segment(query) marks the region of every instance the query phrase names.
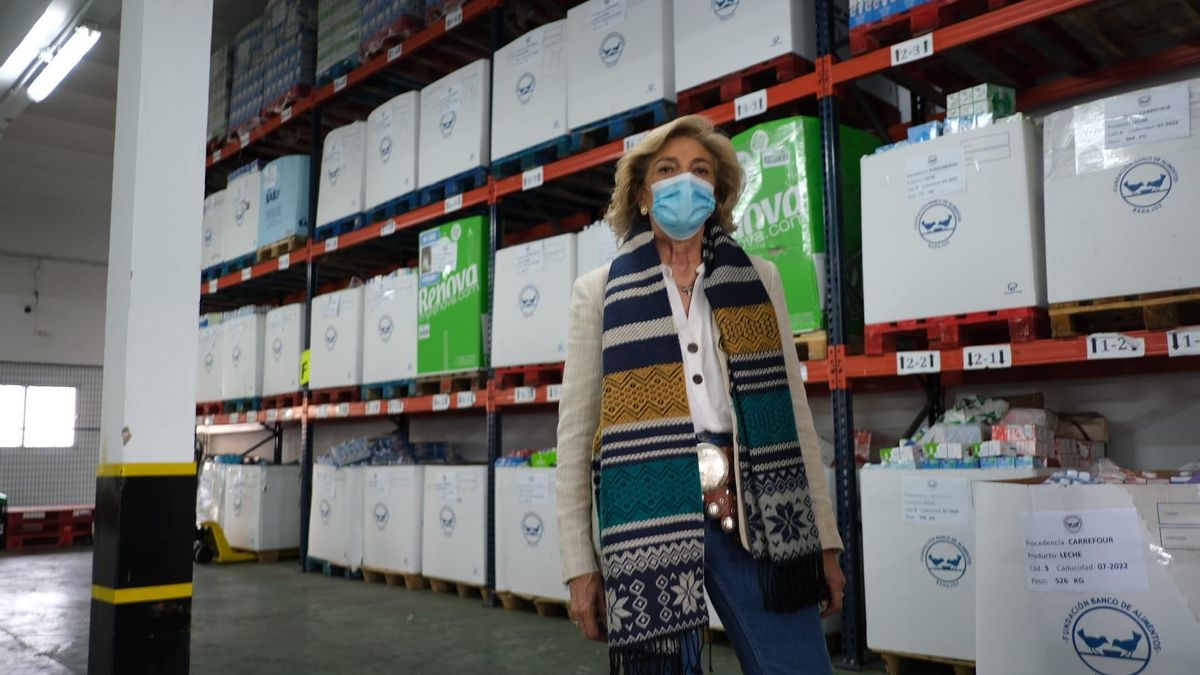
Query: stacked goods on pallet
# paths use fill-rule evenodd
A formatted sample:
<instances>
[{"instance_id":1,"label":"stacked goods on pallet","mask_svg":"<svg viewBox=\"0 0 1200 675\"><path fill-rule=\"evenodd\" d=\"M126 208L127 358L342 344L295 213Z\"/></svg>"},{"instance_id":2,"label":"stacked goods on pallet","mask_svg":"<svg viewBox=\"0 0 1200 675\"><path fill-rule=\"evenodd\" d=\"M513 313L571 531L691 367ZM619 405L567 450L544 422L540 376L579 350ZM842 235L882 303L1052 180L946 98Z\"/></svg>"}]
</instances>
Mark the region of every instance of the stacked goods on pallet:
<instances>
[{"instance_id":1,"label":"stacked goods on pallet","mask_svg":"<svg viewBox=\"0 0 1200 675\"><path fill-rule=\"evenodd\" d=\"M412 379L417 376L418 273L416 269L405 268L376 277L365 285L365 307L363 331L362 378L365 384L383 384Z\"/></svg>"},{"instance_id":2,"label":"stacked goods on pallet","mask_svg":"<svg viewBox=\"0 0 1200 675\"><path fill-rule=\"evenodd\" d=\"M312 301L310 375L310 388L314 390L330 388L358 386L362 384L362 366L364 301L364 290L362 285L314 297Z\"/></svg>"},{"instance_id":3,"label":"stacked goods on pallet","mask_svg":"<svg viewBox=\"0 0 1200 675\"><path fill-rule=\"evenodd\" d=\"M1108 424L1105 417L1096 413L1070 413L1059 415L1055 436L1055 455L1061 467L1070 468L1086 468L1094 461L1105 457L1109 438Z\"/></svg>"},{"instance_id":4,"label":"stacked goods on pallet","mask_svg":"<svg viewBox=\"0 0 1200 675\"><path fill-rule=\"evenodd\" d=\"M489 160L490 104L489 59L480 59L438 80L421 90L420 101L418 186L426 187L484 166Z\"/></svg>"},{"instance_id":5,"label":"stacked goods on pallet","mask_svg":"<svg viewBox=\"0 0 1200 675\"><path fill-rule=\"evenodd\" d=\"M1194 253L1200 249L1200 228L1196 227L1195 215L1200 208L1200 194L1180 183L1200 171L1200 79L1192 79L1086 103L1051 114L1045 119L1045 171L1047 286L1050 302L1055 303L1200 288L1200 269Z\"/></svg>"},{"instance_id":6,"label":"stacked goods on pallet","mask_svg":"<svg viewBox=\"0 0 1200 675\"><path fill-rule=\"evenodd\" d=\"M229 45L221 45L210 56L208 113L206 139L210 141L223 142L227 136L230 108L231 70L231 51Z\"/></svg>"},{"instance_id":7,"label":"stacked goods on pallet","mask_svg":"<svg viewBox=\"0 0 1200 675\"><path fill-rule=\"evenodd\" d=\"M226 481L231 465L208 460L203 463L200 470L197 486L196 519L197 526L206 522L213 522L224 528L223 516Z\"/></svg>"},{"instance_id":8,"label":"stacked goods on pallet","mask_svg":"<svg viewBox=\"0 0 1200 675\"><path fill-rule=\"evenodd\" d=\"M411 194L417 187L419 114L420 110L420 91L411 91L392 98L371 112L367 120L365 187L364 204L372 211L387 204L396 198ZM398 215L398 208L381 215L390 216Z\"/></svg>"},{"instance_id":9,"label":"stacked goods on pallet","mask_svg":"<svg viewBox=\"0 0 1200 675\"><path fill-rule=\"evenodd\" d=\"M572 288L577 275L576 234L569 233L498 250L495 260L494 302L491 315L492 339L491 366L498 367L565 361Z\"/></svg>"},{"instance_id":10,"label":"stacked goods on pallet","mask_svg":"<svg viewBox=\"0 0 1200 675\"><path fill-rule=\"evenodd\" d=\"M418 297L418 374L425 375L477 369L484 366L484 341L483 314L486 308L487 289L488 224L482 216L474 216L443 224L420 234L420 273Z\"/></svg>"},{"instance_id":11,"label":"stacked goods on pallet","mask_svg":"<svg viewBox=\"0 0 1200 675\"><path fill-rule=\"evenodd\" d=\"M225 197L226 213L222 238L222 259L226 262L238 262L237 267L245 266L245 262L252 263L258 248L262 197L262 174L256 161L239 169L230 175Z\"/></svg>"},{"instance_id":12,"label":"stacked goods on pallet","mask_svg":"<svg viewBox=\"0 0 1200 675\"><path fill-rule=\"evenodd\" d=\"M800 0L787 0L768 3L744 3L728 0L716 0L708 7L698 8L692 0L673 0L675 87L681 91L781 56L796 54L810 61L816 59L815 20L813 3Z\"/></svg>"},{"instance_id":13,"label":"stacked goods on pallet","mask_svg":"<svg viewBox=\"0 0 1200 675\"><path fill-rule=\"evenodd\" d=\"M780 271L793 333L825 329L826 265L822 170L823 164L820 122L817 118L797 117L760 124L734 136L732 140L746 178L745 188L734 212L738 228L735 235L745 250L773 262ZM844 219L843 254L846 259L857 257L861 245L859 203L859 158L875 149L879 142L871 135L844 127L841 131ZM851 326L861 325L861 314L851 308Z\"/></svg>"},{"instance_id":14,"label":"stacked goods on pallet","mask_svg":"<svg viewBox=\"0 0 1200 675\"><path fill-rule=\"evenodd\" d=\"M603 221L596 221L577 234L577 258L576 267L578 276L582 276L587 273L609 263L616 256L620 241L609 225Z\"/></svg>"},{"instance_id":15,"label":"stacked goods on pallet","mask_svg":"<svg viewBox=\"0 0 1200 675\"><path fill-rule=\"evenodd\" d=\"M300 497L299 465L260 465L229 466L226 475L222 526L227 540L232 548L258 552L296 548L299 544L299 511L296 507Z\"/></svg>"},{"instance_id":16,"label":"stacked goods on pallet","mask_svg":"<svg viewBox=\"0 0 1200 675\"><path fill-rule=\"evenodd\" d=\"M310 158L306 155L288 155L269 162L262 171L258 244L263 247L294 237L308 237L309 177Z\"/></svg>"},{"instance_id":17,"label":"stacked goods on pallet","mask_svg":"<svg viewBox=\"0 0 1200 675\"><path fill-rule=\"evenodd\" d=\"M539 27L498 50L495 55L492 109L494 126L491 137L491 156L494 162L563 137L567 132L566 20L559 20Z\"/></svg>"},{"instance_id":18,"label":"stacked goods on pallet","mask_svg":"<svg viewBox=\"0 0 1200 675\"><path fill-rule=\"evenodd\" d=\"M631 0L615 3L608 0L589 0L568 10L567 27L568 58L567 71L567 126L573 130L649 104L675 100L672 30L672 8L670 0Z\"/></svg>"},{"instance_id":19,"label":"stacked goods on pallet","mask_svg":"<svg viewBox=\"0 0 1200 675\"><path fill-rule=\"evenodd\" d=\"M865 321L873 324L1045 305L1041 194L1039 176L1040 140L1035 124L1019 114L995 124L915 143L899 144L862 159L862 220Z\"/></svg>"},{"instance_id":20,"label":"stacked goods on pallet","mask_svg":"<svg viewBox=\"0 0 1200 675\"><path fill-rule=\"evenodd\" d=\"M359 52L362 57L368 58L380 52L390 44L405 39L424 25L424 6L422 0L360 0L360 39Z\"/></svg>"},{"instance_id":21,"label":"stacked goods on pallet","mask_svg":"<svg viewBox=\"0 0 1200 675\"><path fill-rule=\"evenodd\" d=\"M318 198L317 221L318 228L354 217L363 212L365 196L366 148L366 123L360 121L329 131L324 141Z\"/></svg>"},{"instance_id":22,"label":"stacked goods on pallet","mask_svg":"<svg viewBox=\"0 0 1200 675\"><path fill-rule=\"evenodd\" d=\"M363 567L377 571L407 574L422 574L422 531L425 466L410 465L405 466L369 466L364 468L365 478L363 521Z\"/></svg>"},{"instance_id":23,"label":"stacked goods on pallet","mask_svg":"<svg viewBox=\"0 0 1200 675\"><path fill-rule=\"evenodd\" d=\"M486 466L427 466L424 473L421 567L425 576L440 580L478 586L485 584L487 576L486 561L486 525L488 518L488 471Z\"/></svg>"},{"instance_id":24,"label":"stacked goods on pallet","mask_svg":"<svg viewBox=\"0 0 1200 675\"><path fill-rule=\"evenodd\" d=\"M300 364L303 347L303 333L305 325L305 304L295 303L272 309L266 313L264 338L263 396L273 396L300 391Z\"/></svg>"},{"instance_id":25,"label":"stacked goods on pallet","mask_svg":"<svg viewBox=\"0 0 1200 675\"><path fill-rule=\"evenodd\" d=\"M313 467L312 498L309 527L308 556L344 568L355 570L361 568L363 557L363 532L364 487L365 469L360 466L340 467L325 463L318 463Z\"/></svg>"},{"instance_id":26,"label":"stacked goods on pallet","mask_svg":"<svg viewBox=\"0 0 1200 675\"><path fill-rule=\"evenodd\" d=\"M444 18L451 13L462 8L467 0L425 0L425 18L426 24L432 24Z\"/></svg>"},{"instance_id":27,"label":"stacked goods on pallet","mask_svg":"<svg viewBox=\"0 0 1200 675\"><path fill-rule=\"evenodd\" d=\"M219 190L206 197L204 201L202 224L202 245L201 268L205 269L218 265L223 262L223 238L229 213L226 206L227 190Z\"/></svg>"},{"instance_id":28,"label":"stacked goods on pallet","mask_svg":"<svg viewBox=\"0 0 1200 675\"><path fill-rule=\"evenodd\" d=\"M200 316L199 321L197 360L197 375L196 398L197 402L209 402L222 400L222 372L223 332L221 328L222 314L218 312Z\"/></svg>"},{"instance_id":29,"label":"stacked goods on pallet","mask_svg":"<svg viewBox=\"0 0 1200 675\"><path fill-rule=\"evenodd\" d=\"M257 124L263 105L264 73L263 52L263 18L259 17L252 21L236 35L233 45L233 64L228 127L228 132L232 134L246 131Z\"/></svg>"},{"instance_id":30,"label":"stacked goods on pallet","mask_svg":"<svg viewBox=\"0 0 1200 675\"><path fill-rule=\"evenodd\" d=\"M316 41L316 0L271 0L265 8L263 19L264 49L263 53L264 69L263 112L268 115L277 113L307 93L314 80Z\"/></svg>"},{"instance_id":31,"label":"stacked goods on pallet","mask_svg":"<svg viewBox=\"0 0 1200 675\"><path fill-rule=\"evenodd\" d=\"M1076 484L986 483L975 489L978 531L976 557L979 578L988 580L977 587L979 612L975 624L978 672L982 675L1006 673L1194 673L1200 660L1200 557L1197 553L1197 485L1175 484L1190 478L1153 474L1153 478L1140 477L1140 484Z\"/></svg>"},{"instance_id":32,"label":"stacked goods on pallet","mask_svg":"<svg viewBox=\"0 0 1200 675\"><path fill-rule=\"evenodd\" d=\"M567 602L570 597L561 577L562 568L557 519L554 450L535 453L538 466L532 466L529 457L521 464L509 463L498 467L495 473L496 575L497 590L507 591L524 598Z\"/></svg>"},{"instance_id":33,"label":"stacked goods on pallet","mask_svg":"<svg viewBox=\"0 0 1200 675\"><path fill-rule=\"evenodd\" d=\"M905 12L912 8L935 0L849 0L849 27L854 28L876 22L888 17Z\"/></svg>"},{"instance_id":34,"label":"stacked goods on pallet","mask_svg":"<svg viewBox=\"0 0 1200 675\"><path fill-rule=\"evenodd\" d=\"M221 324L222 338L221 363L221 400L255 399L262 396L264 367L263 359L264 341L265 309L254 306L247 306L225 313Z\"/></svg>"},{"instance_id":35,"label":"stacked goods on pallet","mask_svg":"<svg viewBox=\"0 0 1200 675\"><path fill-rule=\"evenodd\" d=\"M316 78L318 83L327 82L347 73L360 63L358 52L361 34L361 0L319 0L317 26Z\"/></svg>"}]
</instances>

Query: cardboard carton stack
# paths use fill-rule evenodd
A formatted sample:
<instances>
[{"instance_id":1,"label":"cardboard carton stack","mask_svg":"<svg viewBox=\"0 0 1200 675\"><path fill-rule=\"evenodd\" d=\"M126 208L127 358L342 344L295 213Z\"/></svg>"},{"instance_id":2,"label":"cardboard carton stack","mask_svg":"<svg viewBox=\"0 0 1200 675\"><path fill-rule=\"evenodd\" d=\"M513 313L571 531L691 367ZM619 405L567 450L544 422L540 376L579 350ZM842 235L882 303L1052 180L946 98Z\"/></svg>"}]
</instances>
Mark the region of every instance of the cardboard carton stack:
<instances>
[{"instance_id":1,"label":"cardboard carton stack","mask_svg":"<svg viewBox=\"0 0 1200 675\"><path fill-rule=\"evenodd\" d=\"M257 124L263 105L264 72L263 53L263 19L259 16L238 32L233 44L233 63L229 110L228 133L234 133L245 130Z\"/></svg>"},{"instance_id":2,"label":"cardboard carton stack","mask_svg":"<svg viewBox=\"0 0 1200 675\"><path fill-rule=\"evenodd\" d=\"M359 46L361 35L361 13L360 0L319 0L317 26L317 47L315 69L318 82L328 81L345 70L359 63Z\"/></svg>"},{"instance_id":3,"label":"cardboard carton stack","mask_svg":"<svg viewBox=\"0 0 1200 675\"><path fill-rule=\"evenodd\" d=\"M264 71L263 106L266 113L277 113L306 92L313 83L315 63L317 10L315 0L271 0L266 6L263 18L264 52Z\"/></svg>"},{"instance_id":4,"label":"cardboard carton stack","mask_svg":"<svg viewBox=\"0 0 1200 675\"><path fill-rule=\"evenodd\" d=\"M211 54L210 61L208 114L206 139L210 141L223 142L227 135L230 109L231 66L231 51L229 45L221 45Z\"/></svg>"}]
</instances>

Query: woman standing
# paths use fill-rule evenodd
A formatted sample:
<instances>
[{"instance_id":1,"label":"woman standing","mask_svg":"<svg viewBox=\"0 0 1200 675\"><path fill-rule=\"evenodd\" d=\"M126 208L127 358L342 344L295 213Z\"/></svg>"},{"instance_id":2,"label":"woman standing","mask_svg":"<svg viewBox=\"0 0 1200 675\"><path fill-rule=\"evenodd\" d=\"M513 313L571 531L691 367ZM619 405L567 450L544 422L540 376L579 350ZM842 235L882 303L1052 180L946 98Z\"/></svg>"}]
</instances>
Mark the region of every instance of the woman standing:
<instances>
[{"instance_id":1,"label":"woman standing","mask_svg":"<svg viewBox=\"0 0 1200 675\"><path fill-rule=\"evenodd\" d=\"M747 673L831 673L819 615L839 611L844 580L837 558L841 545L821 465L820 452L791 335L778 271L772 264L746 254L732 238L732 211L741 189L742 172L731 143L704 117L687 115L655 130L620 160L607 220L624 242L611 264L585 274L575 284L571 306L572 319L558 429L558 505L564 567L575 618L587 638L608 641L612 673L700 673L701 630L708 624L705 587Z\"/></svg>"}]
</instances>

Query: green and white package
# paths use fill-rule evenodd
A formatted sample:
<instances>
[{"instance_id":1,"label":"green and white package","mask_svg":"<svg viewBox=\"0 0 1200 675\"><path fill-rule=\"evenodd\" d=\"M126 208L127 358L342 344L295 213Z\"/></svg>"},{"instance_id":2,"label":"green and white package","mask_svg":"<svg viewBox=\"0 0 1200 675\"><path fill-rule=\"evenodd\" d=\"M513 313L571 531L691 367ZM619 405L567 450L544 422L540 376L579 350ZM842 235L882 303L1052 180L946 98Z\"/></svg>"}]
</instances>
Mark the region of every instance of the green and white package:
<instances>
[{"instance_id":1,"label":"green and white package","mask_svg":"<svg viewBox=\"0 0 1200 675\"><path fill-rule=\"evenodd\" d=\"M484 217L475 216L446 223L420 234L420 271L418 295L418 375L424 375L484 368L483 314L486 302L487 276L488 228Z\"/></svg>"},{"instance_id":2,"label":"green and white package","mask_svg":"<svg viewBox=\"0 0 1200 675\"><path fill-rule=\"evenodd\" d=\"M738 227L735 237L747 252L774 262L780 271L793 333L801 333L825 328L826 262L823 204L823 161L819 119L807 117L792 117L757 125L731 138L747 182L733 213ZM841 136L842 158L843 253L846 260L857 259L861 246L859 157L872 152L879 144L875 136L842 126ZM852 327L862 325L861 300L854 302L853 292L848 321ZM862 278L851 270L851 279Z\"/></svg>"}]
</instances>

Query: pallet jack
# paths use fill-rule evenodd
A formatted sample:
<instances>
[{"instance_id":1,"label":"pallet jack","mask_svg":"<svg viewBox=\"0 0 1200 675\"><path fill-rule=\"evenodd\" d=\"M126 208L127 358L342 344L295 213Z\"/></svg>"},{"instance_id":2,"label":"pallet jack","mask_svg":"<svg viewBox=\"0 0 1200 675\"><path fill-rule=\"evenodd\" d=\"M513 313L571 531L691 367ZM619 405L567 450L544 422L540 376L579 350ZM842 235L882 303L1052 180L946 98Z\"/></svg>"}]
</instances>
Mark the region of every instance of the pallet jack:
<instances>
[{"instance_id":1,"label":"pallet jack","mask_svg":"<svg viewBox=\"0 0 1200 675\"><path fill-rule=\"evenodd\" d=\"M214 521L205 521L197 526L193 548L193 556L196 563L207 564L214 562L221 564L257 561L259 556L252 552L235 550L229 544L220 525Z\"/></svg>"}]
</instances>

